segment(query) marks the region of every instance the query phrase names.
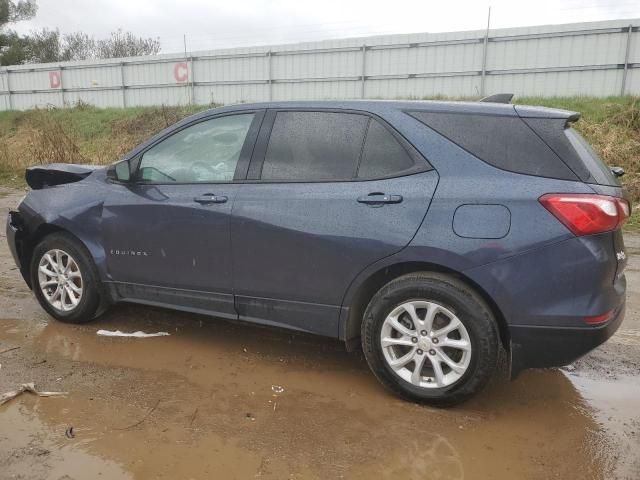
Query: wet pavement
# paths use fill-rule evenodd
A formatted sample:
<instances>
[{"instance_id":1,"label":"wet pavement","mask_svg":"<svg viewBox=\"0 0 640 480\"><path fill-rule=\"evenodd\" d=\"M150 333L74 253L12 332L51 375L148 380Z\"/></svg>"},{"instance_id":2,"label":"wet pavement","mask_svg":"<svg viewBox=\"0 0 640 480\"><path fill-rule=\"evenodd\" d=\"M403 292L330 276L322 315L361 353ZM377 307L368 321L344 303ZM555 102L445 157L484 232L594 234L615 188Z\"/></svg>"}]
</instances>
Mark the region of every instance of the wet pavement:
<instances>
[{"instance_id":1,"label":"wet pavement","mask_svg":"<svg viewBox=\"0 0 640 480\"><path fill-rule=\"evenodd\" d=\"M629 301L625 323L610 341L567 369L527 371L513 382L498 377L481 394L459 408L439 410L402 401L387 393L370 373L361 355L347 353L338 341L146 307L118 306L93 323L77 326L56 323L41 310L15 268L4 240L0 242L0 350L21 347L0 355L0 394L32 380L39 389L69 392L65 397L40 398L26 393L0 407L0 479L136 479L159 478L178 479L233 478L298 479L332 478L459 479L640 478L640 258L640 237L627 237ZM150 338L112 338L95 335L98 329L153 332L166 331L171 336ZM0 203L2 213L16 204L21 194L6 191Z\"/></svg>"}]
</instances>

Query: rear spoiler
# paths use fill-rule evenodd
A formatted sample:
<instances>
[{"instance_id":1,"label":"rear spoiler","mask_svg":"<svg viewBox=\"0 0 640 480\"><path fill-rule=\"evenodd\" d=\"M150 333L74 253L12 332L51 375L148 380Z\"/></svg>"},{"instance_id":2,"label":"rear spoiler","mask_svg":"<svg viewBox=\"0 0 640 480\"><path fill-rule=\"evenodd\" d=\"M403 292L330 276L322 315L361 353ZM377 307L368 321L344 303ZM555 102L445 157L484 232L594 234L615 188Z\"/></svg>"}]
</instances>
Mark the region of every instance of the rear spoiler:
<instances>
[{"instance_id":1,"label":"rear spoiler","mask_svg":"<svg viewBox=\"0 0 640 480\"><path fill-rule=\"evenodd\" d=\"M581 115L577 112L570 111L553 108L516 105L514 107L518 115L522 118L538 118L559 119L563 119L566 121L566 125L578 121ZM482 98L479 102L488 103L510 104L514 96L514 93L499 93Z\"/></svg>"},{"instance_id":2,"label":"rear spoiler","mask_svg":"<svg viewBox=\"0 0 640 480\"><path fill-rule=\"evenodd\" d=\"M499 93L492 95L488 96L481 99L480 102L489 103L494 103L509 104L514 97L514 93Z\"/></svg>"}]
</instances>

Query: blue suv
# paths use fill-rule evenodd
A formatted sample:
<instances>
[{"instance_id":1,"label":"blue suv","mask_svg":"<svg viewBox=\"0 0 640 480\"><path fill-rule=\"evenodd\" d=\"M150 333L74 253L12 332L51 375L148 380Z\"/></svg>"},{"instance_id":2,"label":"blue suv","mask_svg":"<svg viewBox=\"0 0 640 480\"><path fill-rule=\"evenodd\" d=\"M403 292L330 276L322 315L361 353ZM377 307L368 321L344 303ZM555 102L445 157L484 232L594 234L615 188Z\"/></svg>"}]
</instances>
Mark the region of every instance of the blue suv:
<instances>
[{"instance_id":1,"label":"blue suv","mask_svg":"<svg viewBox=\"0 0 640 480\"><path fill-rule=\"evenodd\" d=\"M360 345L373 372L386 387L404 398L436 405L458 404L478 391L495 371L500 351L507 351L512 377L524 368L566 365L611 337L624 317L626 259L621 226L630 214L630 205L615 176L571 126L579 113L491 102L326 101L247 104L209 110L186 119L154 136L109 167L52 164L28 169L25 176L32 189L7 221L7 241L23 276L46 312L63 322L80 323L96 318L113 302L129 302L159 306L340 338L350 350Z\"/></svg>"}]
</instances>

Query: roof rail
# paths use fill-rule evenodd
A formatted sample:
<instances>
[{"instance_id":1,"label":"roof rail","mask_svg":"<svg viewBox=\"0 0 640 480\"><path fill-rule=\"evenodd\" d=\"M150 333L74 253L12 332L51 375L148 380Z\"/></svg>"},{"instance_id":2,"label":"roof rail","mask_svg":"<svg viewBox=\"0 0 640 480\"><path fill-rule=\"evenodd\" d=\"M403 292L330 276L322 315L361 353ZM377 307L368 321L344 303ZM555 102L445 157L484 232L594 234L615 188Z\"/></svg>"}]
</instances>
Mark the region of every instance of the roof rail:
<instances>
[{"instance_id":1,"label":"roof rail","mask_svg":"<svg viewBox=\"0 0 640 480\"><path fill-rule=\"evenodd\" d=\"M482 98L479 102L492 103L496 103L509 104L511 101L514 95L513 93L499 93Z\"/></svg>"}]
</instances>

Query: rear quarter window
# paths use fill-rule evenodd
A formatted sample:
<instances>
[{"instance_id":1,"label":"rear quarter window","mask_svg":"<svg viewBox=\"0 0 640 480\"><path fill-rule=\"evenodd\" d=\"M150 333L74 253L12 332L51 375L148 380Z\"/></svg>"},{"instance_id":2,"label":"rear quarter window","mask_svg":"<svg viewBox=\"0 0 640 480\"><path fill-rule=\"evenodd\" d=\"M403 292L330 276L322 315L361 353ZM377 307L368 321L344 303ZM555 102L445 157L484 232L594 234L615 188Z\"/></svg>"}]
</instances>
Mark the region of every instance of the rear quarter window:
<instances>
[{"instance_id":1,"label":"rear quarter window","mask_svg":"<svg viewBox=\"0 0 640 480\"><path fill-rule=\"evenodd\" d=\"M401 174L410 171L414 166L414 161L407 151L387 128L375 119L371 119L368 129L357 176L359 179L378 178Z\"/></svg>"},{"instance_id":2,"label":"rear quarter window","mask_svg":"<svg viewBox=\"0 0 640 480\"><path fill-rule=\"evenodd\" d=\"M609 168L604 163L593 149L575 129L571 128L565 128L564 133L578 156L593 178L595 183L602 185L619 186L620 184Z\"/></svg>"},{"instance_id":3,"label":"rear quarter window","mask_svg":"<svg viewBox=\"0 0 640 480\"><path fill-rule=\"evenodd\" d=\"M567 180L578 180L577 176L568 167L540 137L517 116L502 116L475 114L422 112L408 112L413 117L428 127L447 138L470 153L492 166L516 173Z\"/></svg>"},{"instance_id":4,"label":"rear quarter window","mask_svg":"<svg viewBox=\"0 0 640 480\"><path fill-rule=\"evenodd\" d=\"M566 119L528 118L523 119L569 167L584 182L604 185L619 186L619 182L592 148L577 131L569 127Z\"/></svg>"}]
</instances>

